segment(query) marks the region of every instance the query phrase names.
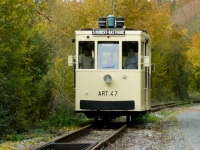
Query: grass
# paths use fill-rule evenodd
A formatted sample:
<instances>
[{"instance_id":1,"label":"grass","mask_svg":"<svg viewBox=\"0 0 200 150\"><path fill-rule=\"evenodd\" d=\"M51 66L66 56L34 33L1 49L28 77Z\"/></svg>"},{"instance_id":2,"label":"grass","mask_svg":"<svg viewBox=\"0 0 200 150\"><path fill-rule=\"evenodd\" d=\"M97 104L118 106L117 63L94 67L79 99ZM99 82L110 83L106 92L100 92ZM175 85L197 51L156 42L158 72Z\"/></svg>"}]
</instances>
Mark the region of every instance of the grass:
<instances>
[{"instance_id":1,"label":"grass","mask_svg":"<svg viewBox=\"0 0 200 150\"><path fill-rule=\"evenodd\" d=\"M173 112L168 110L161 110L160 113L160 115L166 116L170 116L169 115L173 114Z\"/></svg>"},{"instance_id":2,"label":"grass","mask_svg":"<svg viewBox=\"0 0 200 150\"><path fill-rule=\"evenodd\" d=\"M6 140L11 141L20 141L26 139L26 135L24 134L11 134L10 136L10 134L6 136Z\"/></svg>"},{"instance_id":3,"label":"grass","mask_svg":"<svg viewBox=\"0 0 200 150\"><path fill-rule=\"evenodd\" d=\"M28 139L37 138L42 138L43 140L47 140L54 137L58 132L58 131L62 130L63 132L65 131L69 131L74 130L85 125L89 124L93 122L93 120L90 120L85 117L66 117L64 121L62 119L62 123L61 124L61 120L59 117L57 118L54 116L53 118L35 123L32 127L28 129L29 130L23 133L14 133L5 135L3 138L1 136L0 143L0 144L3 143L7 141L20 141Z\"/></svg>"},{"instance_id":4,"label":"grass","mask_svg":"<svg viewBox=\"0 0 200 150\"><path fill-rule=\"evenodd\" d=\"M162 119L160 117L150 114L146 113L146 114L141 116L137 118L134 118L136 119L132 122L137 123L157 123Z\"/></svg>"},{"instance_id":5,"label":"grass","mask_svg":"<svg viewBox=\"0 0 200 150\"><path fill-rule=\"evenodd\" d=\"M199 105L198 103L194 103L193 101L188 101L188 103L176 106L180 108L181 107L185 107L186 108L194 106Z\"/></svg>"}]
</instances>

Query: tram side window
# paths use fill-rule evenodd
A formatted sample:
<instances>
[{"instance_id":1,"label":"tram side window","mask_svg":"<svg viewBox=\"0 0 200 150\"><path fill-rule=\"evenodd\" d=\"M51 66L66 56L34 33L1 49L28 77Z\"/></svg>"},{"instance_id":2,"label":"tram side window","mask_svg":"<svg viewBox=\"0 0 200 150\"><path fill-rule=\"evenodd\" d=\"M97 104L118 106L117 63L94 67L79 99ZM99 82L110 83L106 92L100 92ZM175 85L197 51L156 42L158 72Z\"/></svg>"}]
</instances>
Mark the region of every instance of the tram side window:
<instances>
[{"instance_id":1,"label":"tram side window","mask_svg":"<svg viewBox=\"0 0 200 150\"><path fill-rule=\"evenodd\" d=\"M138 41L123 41L122 44L122 63L123 69L138 69Z\"/></svg>"},{"instance_id":2,"label":"tram side window","mask_svg":"<svg viewBox=\"0 0 200 150\"><path fill-rule=\"evenodd\" d=\"M112 41L114 42L108 41L110 42L105 42L99 41L98 44L98 60L97 58L98 64L98 69L119 69L119 42L117 41Z\"/></svg>"},{"instance_id":3,"label":"tram side window","mask_svg":"<svg viewBox=\"0 0 200 150\"><path fill-rule=\"evenodd\" d=\"M79 69L94 69L94 65L95 67L94 62L95 62L94 60L94 56L95 50L94 52L95 44L94 46L95 42L93 41L79 41L78 48L78 55L79 53L78 61Z\"/></svg>"},{"instance_id":4,"label":"tram side window","mask_svg":"<svg viewBox=\"0 0 200 150\"><path fill-rule=\"evenodd\" d=\"M141 69L144 69L144 61L145 47L145 42L141 42Z\"/></svg>"}]
</instances>

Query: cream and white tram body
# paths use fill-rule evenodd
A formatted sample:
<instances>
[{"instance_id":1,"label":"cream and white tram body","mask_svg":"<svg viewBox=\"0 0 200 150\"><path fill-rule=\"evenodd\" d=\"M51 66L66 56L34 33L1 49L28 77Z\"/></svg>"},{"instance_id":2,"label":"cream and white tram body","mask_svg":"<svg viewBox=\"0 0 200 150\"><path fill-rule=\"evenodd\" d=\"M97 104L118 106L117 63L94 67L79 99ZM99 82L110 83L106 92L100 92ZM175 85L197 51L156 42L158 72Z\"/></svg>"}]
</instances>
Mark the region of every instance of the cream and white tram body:
<instances>
[{"instance_id":1,"label":"cream and white tram body","mask_svg":"<svg viewBox=\"0 0 200 150\"><path fill-rule=\"evenodd\" d=\"M118 28L115 27L111 28L84 29L75 31L76 35L76 39L75 76L75 113L84 113L89 118L93 118L98 119L98 117L113 118L120 116L126 116L128 119L134 117L151 109L151 40L146 31L123 28ZM83 52L84 48L90 50L90 54L94 60L94 66L90 69L83 69L79 67L79 57ZM138 58L137 69L127 69L124 67L128 54L128 50L131 48L135 50L135 54ZM106 65L108 57L112 57L112 66L102 67Z\"/></svg>"}]
</instances>

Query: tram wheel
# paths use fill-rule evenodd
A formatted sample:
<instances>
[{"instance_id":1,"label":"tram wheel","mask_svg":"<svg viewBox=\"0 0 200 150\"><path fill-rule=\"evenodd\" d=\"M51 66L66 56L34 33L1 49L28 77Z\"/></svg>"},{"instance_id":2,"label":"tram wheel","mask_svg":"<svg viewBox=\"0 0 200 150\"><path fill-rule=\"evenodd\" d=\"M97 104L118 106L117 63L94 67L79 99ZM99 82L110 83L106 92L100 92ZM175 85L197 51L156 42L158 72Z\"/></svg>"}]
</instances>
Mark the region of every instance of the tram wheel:
<instances>
[{"instance_id":1,"label":"tram wheel","mask_svg":"<svg viewBox=\"0 0 200 150\"><path fill-rule=\"evenodd\" d=\"M96 123L98 122L98 116L94 117L95 124Z\"/></svg>"},{"instance_id":2,"label":"tram wheel","mask_svg":"<svg viewBox=\"0 0 200 150\"><path fill-rule=\"evenodd\" d=\"M130 120L130 115L127 115L126 118L126 120L129 124Z\"/></svg>"}]
</instances>

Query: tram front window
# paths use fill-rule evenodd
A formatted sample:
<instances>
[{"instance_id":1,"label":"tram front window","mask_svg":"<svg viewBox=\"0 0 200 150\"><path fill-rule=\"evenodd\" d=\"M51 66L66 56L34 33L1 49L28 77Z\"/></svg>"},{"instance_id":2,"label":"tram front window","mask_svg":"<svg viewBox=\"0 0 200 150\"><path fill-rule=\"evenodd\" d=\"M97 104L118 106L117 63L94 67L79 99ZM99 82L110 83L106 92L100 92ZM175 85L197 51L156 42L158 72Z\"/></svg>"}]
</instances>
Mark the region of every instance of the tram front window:
<instances>
[{"instance_id":1,"label":"tram front window","mask_svg":"<svg viewBox=\"0 0 200 150\"><path fill-rule=\"evenodd\" d=\"M94 41L79 41L78 52L78 68L81 69L94 69L94 51L95 53L94 49L95 45Z\"/></svg>"},{"instance_id":2,"label":"tram front window","mask_svg":"<svg viewBox=\"0 0 200 150\"><path fill-rule=\"evenodd\" d=\"M138 52L139 54L138 47L138 43L140 42L136 41L123 41L122 44L122 63L123 69L138 69Z\"/></svg>"},{"instance_id":3,"label":"tram front window","mask_svg":"<svg viewBox=\"0 0 200 150\"><path fill-rule=\"evenodd\" d=\"M99 40L98 45L98 69L119 69L119 44L118 40L117 42L100 42Z\"/></svg>"}]
</instances>

